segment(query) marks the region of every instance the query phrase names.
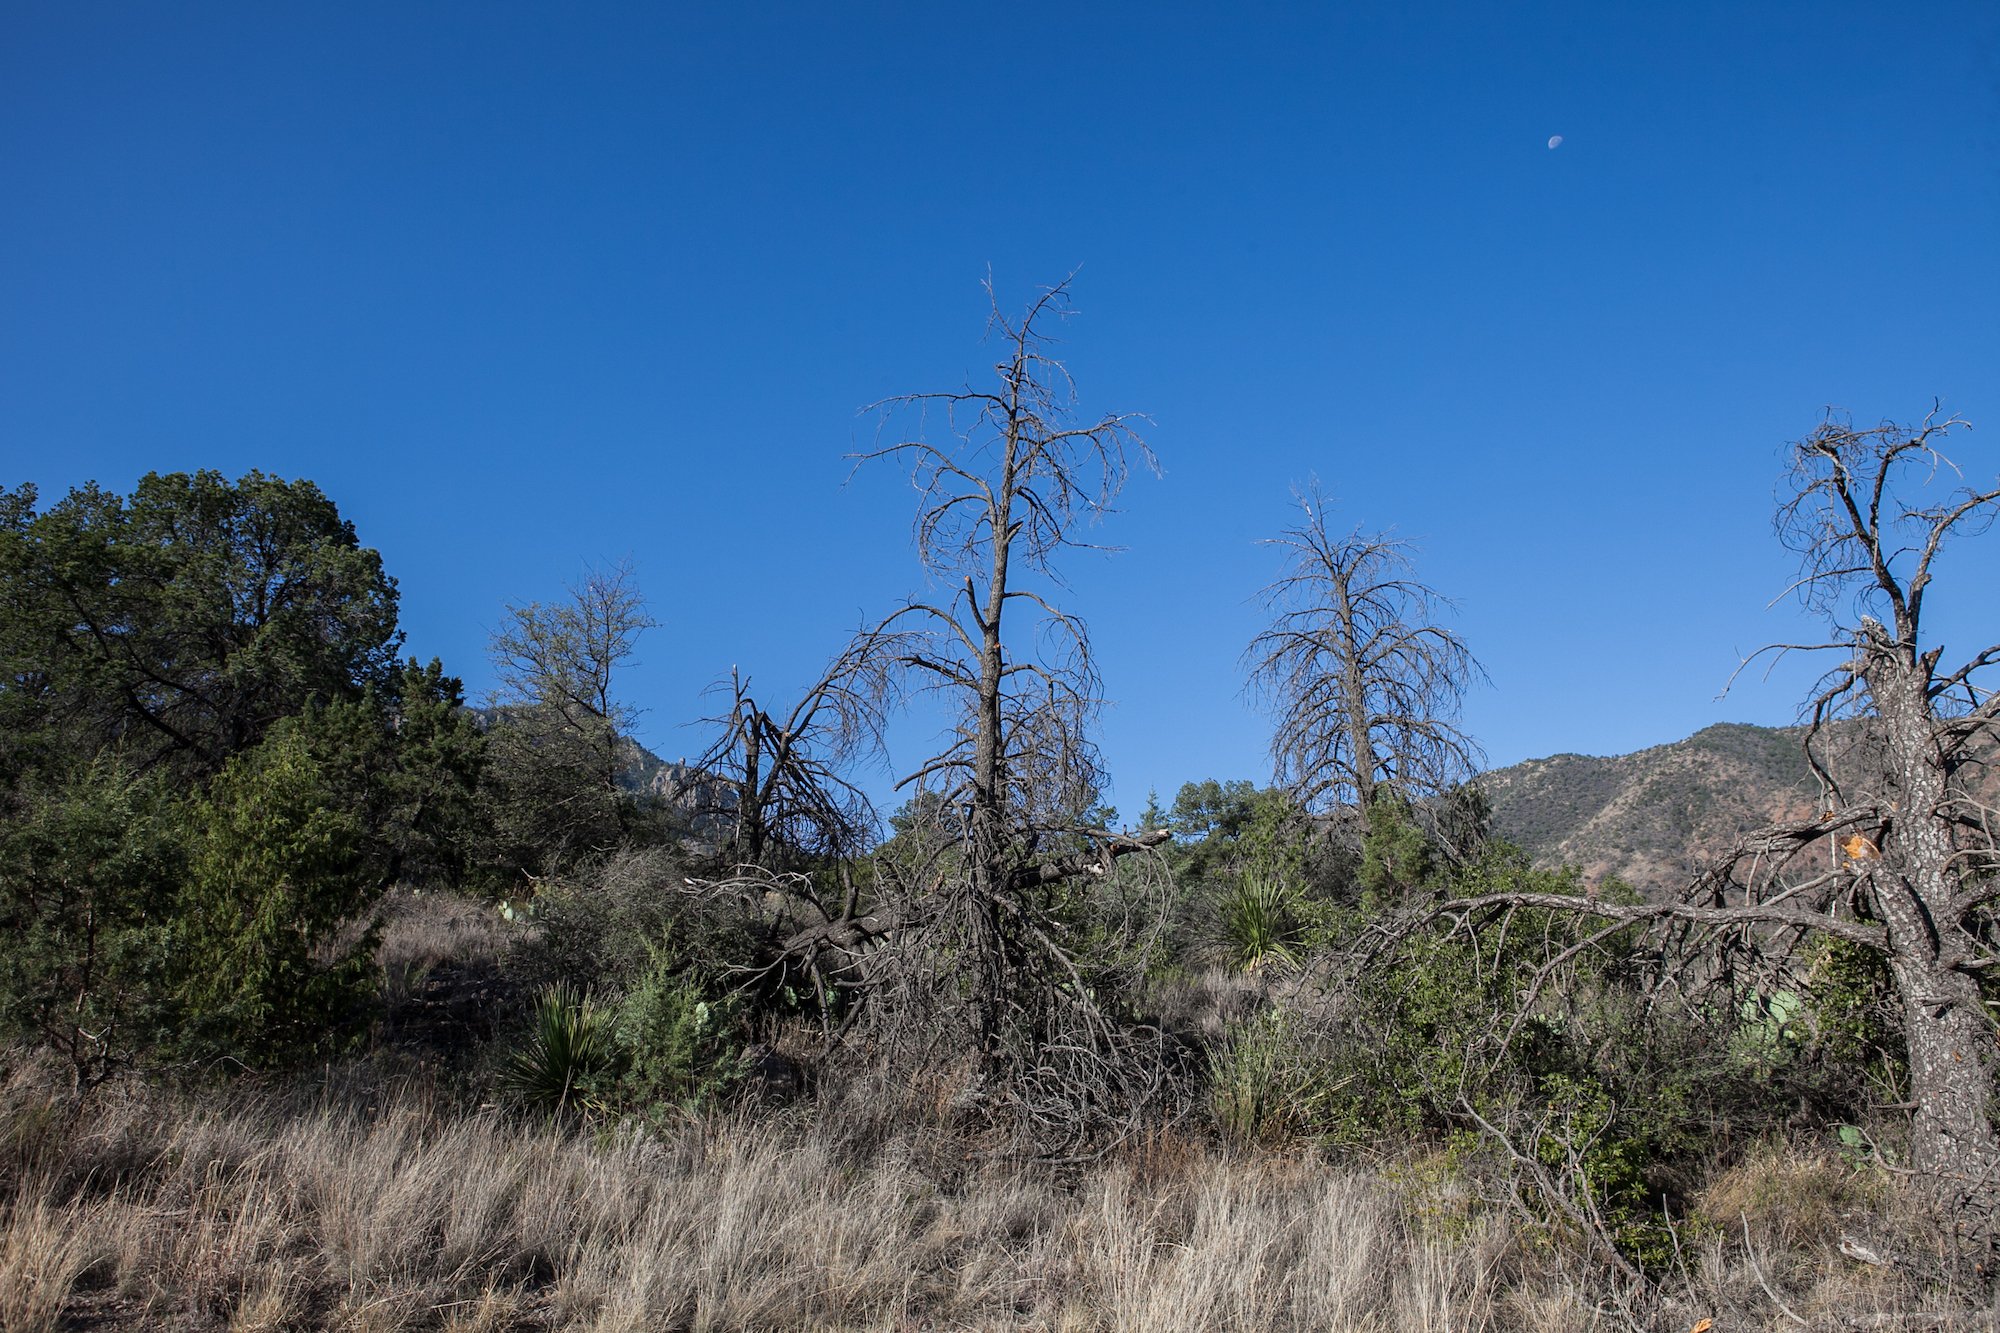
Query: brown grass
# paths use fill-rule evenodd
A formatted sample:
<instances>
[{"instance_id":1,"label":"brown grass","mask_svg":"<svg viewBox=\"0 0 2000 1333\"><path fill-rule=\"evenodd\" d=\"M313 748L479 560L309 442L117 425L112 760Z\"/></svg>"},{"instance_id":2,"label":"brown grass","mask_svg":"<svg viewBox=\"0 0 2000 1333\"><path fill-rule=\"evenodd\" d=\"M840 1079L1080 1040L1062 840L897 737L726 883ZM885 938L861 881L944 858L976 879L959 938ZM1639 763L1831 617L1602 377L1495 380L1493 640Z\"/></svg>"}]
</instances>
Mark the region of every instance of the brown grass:
<instances>
[{"instance_id":1,"label":"brown grass","mask_svg":"<svg viewBox=\"0 0 2000 1333\"><path fill-rule=\"evenodd\" d=\"M1761 1297L1767 1307L1778 1301L1813 1327L1994 1327L1989 1303L1985 1322L1967 1322L1966 1307L1978 1297L1959 1269L1964 1257L1911 1191L1898 1188L1893 1175L1855 1164L1831 1152L1809 1153L1787 1144L1767 1144L1711 1181L1700 1199L1701 1229L1697 1244L1705 1288L1721 1303L1751 1304ZM1867 1262L1843 1253L1842 1244L1883 1261Z\"/></svg>"},{"instance_id":2,"label":"brown grass","mask_svg":"<svg viewBox=\"0 0 2000 1333\"><path fill-rule=\"evenodd\" d=\"M450 892L423 893L399 888L385 897L378 913L380 933L377 958L384 975L385 998L392 1006L420 993L426 980L442 969L474 973L497 969L511 941L522 931L506 922L492 906Z\"/></svg>"},{"instance_id":3,"label":"brown grass","mask_svg":"<svg viewBox=\"0 0 2000 1333\"><path fill-rule=\"evenodd\" d=\"M379 1100L351 1090L302 1102L273 1094L180 1099L134 1089L103 1098L75 1120L35 1081L17 1077L0 1104L0 1329L709 1330L737 1329L1396 1330L1549 1330L1629 1327L1554 1278L1500 1215L1459 1215L1443 1226L1385 1176L1337 1168L1310 1154L1222 1153L1197 1139L1165 1131L1096 1166L1062 1178L1031 1164L977 1158L934 1108L878 1090L809 1114L715 1117L662 1134L625 1129L576 1134L486 1111L454 1112L418 1091ZM1830 1249L1866 1201L1852 1186L1853 1167L1794 1154L1744 1166L1716 1181L1710 1200L1747 1216L1765 1273L1812 1320L1850 1310L1891 1317L1927 1303L1914 1280L1862 1271ZM1794 1327L1752 1279L1739 1242L1714 1227L1690 1243L1704 1276L1647 1325L1684 1330L1706 1313L1731 1330ZM1785 1232L1785 1197L1809 1207L1809 1220Z\"/></svg>"}]
</instances>

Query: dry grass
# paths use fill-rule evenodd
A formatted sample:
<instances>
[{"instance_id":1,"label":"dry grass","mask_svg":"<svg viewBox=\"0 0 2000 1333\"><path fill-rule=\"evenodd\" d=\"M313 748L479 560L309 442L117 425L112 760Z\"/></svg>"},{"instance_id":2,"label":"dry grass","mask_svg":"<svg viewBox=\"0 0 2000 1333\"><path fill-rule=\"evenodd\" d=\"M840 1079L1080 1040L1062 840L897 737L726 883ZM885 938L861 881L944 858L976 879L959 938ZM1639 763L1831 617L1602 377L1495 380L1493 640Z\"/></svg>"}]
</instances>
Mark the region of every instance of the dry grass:
<instances>
[{"instance_id":1,"label":"dry grass","mask_svg":"<svg viewBox=\"0 0 2000 1333\"><path fill-rule=\"evenodd\" d=\"M45 1200L37 1198L20 1202L6 1211L4 1235L0 1235L0 1328L12 1333L39 1333L57 1328L65 1301L98 1256L83 1226L83 1210L77 1206L51 1207Z\"/></svg>"},{"instance_id":2,"label":"dry grass","mask_svg":"<svg viewBox=\"0 0 2000 1333\"><path fill-rule=\"evenodd\" d=\"M1247 971L1241 967L1208 966L1157 981L1148 999L1154 1011L1151 1017L1167 1030L1212 1044L1222 1042L1232 1028L1267 1008L1276 994L1283 993L1283 983L1272 974Z\"/></svg>"},{"instance_id":3,"label":"dry grass","mask_svg":"<svg viewBox=\"0 0 2000 1333\"><path fill-rule=\"evenodd\" d=\"M1912 1194L1896 1187L1890 1175L1857 1166L1832 1153L1805 1153L1785 1144L1769 1144L1711 1181L1701 1197L1702 1234L1697 1241L1702 1287L1716 1303L1773 1307L1778 1301L1810 1326L1832 1328L1909 1327L1995 1327L1989 1303L1985 1322L1968 1320L1968 1305L1992 1302L1993 1293L1982 1296L1959 1270L1961 1260L1944 1227L1936 1224Z\"/></svg>"},{"instance_id":4,"label":"dry grass","mask_svg":"<svg viewBox=\"0 0 2000 1333\"><path fill-rule=\"evenodd\" d=\"M37 1083L17 1078L0 1106L0 1328L472 1330L972 1329L1549 1330L1627 1327L1540 1272L1531 1249L1493 1215L1435 1225L1383 1179L1302 1155L1222 1154L1200 1141L1165 1132L1066 1180L1028 1164L967 1158L968 1145L922 1099L863 1095L814 1115L710 1118L663 1137L615 1130L584 1137L483 1112L458 1115L418 1093L372 1102L363 1093L193 1101L128 1090L68 1122ZM1874 1315L1921 1307L1923 1294L1837 1258L1844 1209L1865 1206L1840 1164L1793 1156L1750 1165L1717 1181L1710 1198L1749 1216L1763 1265L1808 1319L1847 1306ZM1731 1330L1794 1327L1745 1276L1740 1244L1709 1237L1700 1301L1661 1314L1653 1327L1686 1329L1704 1312ZM1800 1200L1809 1217L1786 1234L1784 1197Z\"/></svg>"},{"instance_id":5,"label":"dry grass","mask_svg":"<svg viewBox=\"0 0 2000 1333\"><path fill-rule=\"evenodd\" d=\"M458 1058L493 1036L497 1017L513 1006L520 983L503 966L508 954L530 929L504 920L493 906L450 893L398 890L385 897L378 915L380 934L376 958L381 969L382 1041L432 1062Z\"/></svg>"},{"instance_id":6,"label":"dry grass","mask_svg":"<svg viewBox=\"0 0 2000 1333\"><path fill-rule=\"evenodd\" d=\"M419 993L428 979L440 969L475 972L497 969L511 941L521 930L505 922L494 908L470 898L446 892L421 893L399 888L384 899L378 913L381 931L377 956L384 975L385 997L392 1005Z\"/></svg>"}]
</instances>

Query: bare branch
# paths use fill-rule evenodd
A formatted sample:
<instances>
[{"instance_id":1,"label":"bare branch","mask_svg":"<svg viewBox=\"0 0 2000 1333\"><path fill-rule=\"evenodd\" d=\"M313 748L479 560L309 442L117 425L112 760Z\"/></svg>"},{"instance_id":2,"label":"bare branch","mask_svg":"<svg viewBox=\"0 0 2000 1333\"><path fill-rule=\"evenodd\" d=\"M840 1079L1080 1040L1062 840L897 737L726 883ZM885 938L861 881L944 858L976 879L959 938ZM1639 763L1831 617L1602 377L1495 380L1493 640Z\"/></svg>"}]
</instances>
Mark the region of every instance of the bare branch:
<instances>
[{"instance_id":1,"label":"bare branch","mask_svg":"<svg viewBox=\"0 0 2000 1333\"><path fill-rule=\"evenodd\" d=\"M1483 910L1510 908L1537 908L1629 924L1675 920L1710 929L1739 928L1745 926L1786 926L1830 934L1878 952L1885 948L1886 937L1881 927L1841 920L1821 911L1760 903L1731 907L1716 907L1682 903L1618 905L1546 893L1499 893L1449 901L1434 908L1424 920L1460 917Z\"/></svg>"},{"instance_id":2,"label":"bare branch","mask_svg":"<svg viewBox=\"0 0 2000 1333\"><path fill-rule=\"evenodd\" d=\"M1278 776L1304 805L1371 804L1379 787L1414 802L1439 794L1473 774L1479 763L1478 748L1455 724L1464 689L1485 676L1463 642L1433 621L1448 602L1410 576L1409 546L1384 534L1333 537L1327 525L1328 503L1315 485L1296 496L1305 518L1271 544L1286 550L1289 569L1260 595L1273 620L1244 653L1252 688L1271 707L1278 719L1271 749Z\"/></svg>"},{"instance_id":3,"label":"bare branch","mask_svg":"<svg viewBox=\"0 0 2000 1333\"><path fill-rule=\"evenodd\" d=\"M988 283L989 333L1002 352L992 389L911 395L878 402L879 443L854 461L897 460L920 497L913 528L918 554L933 585L954 586L950 600L913 601L877 626L871 649L879 668L949 703L952 729L897 785L914 793L894 839L877 852L875 894L867 911L808 926L785 943L792 957L839 955L873 1005L875 1039L900 1048L971 1055L997 1094L1044 1145L1071 1150L1084 1127L1131 1113L1163 1095L1164 1044L1117 1024L1098 1002L1091 974L1066 944L1067 913L1124 858L1144 857L1166 834L1108 834L1089 818L1102 785L1089 733L1099 704L1086 626L1053 602L1064 551L1091 547L1083 531L1109 513L1134 461L1158 471L1129 414L1081 417L1069 372L1052 354L1050 330L1069 310L1067 282L1040 294L1018 320L1002 311Z\"/></svg>"}]
</instances>

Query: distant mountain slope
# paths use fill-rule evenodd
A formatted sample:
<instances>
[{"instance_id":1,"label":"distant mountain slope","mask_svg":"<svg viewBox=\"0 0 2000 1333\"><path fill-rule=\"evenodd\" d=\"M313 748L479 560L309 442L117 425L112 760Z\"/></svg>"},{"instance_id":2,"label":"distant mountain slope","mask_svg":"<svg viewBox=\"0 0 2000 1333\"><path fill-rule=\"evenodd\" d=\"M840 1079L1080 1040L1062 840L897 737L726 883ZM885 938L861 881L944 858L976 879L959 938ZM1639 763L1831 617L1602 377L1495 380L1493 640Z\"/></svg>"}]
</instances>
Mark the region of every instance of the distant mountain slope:
<instances>
[{"instance_id":1,"label":"distant mountain slope","mask_svg":"<svg viewBox=\"0 0 2000 1333\"><path fill-rule=\"evenodd\" d=\"M1801 749L1802 729L1719 723L1678 742L1610 758L1563 754L1492 771L1479 780L1492 805L1495 831L1526 849L1538 864L1575 864L1591 879L1615 874L1651 898L1673 893L1741 834L1776 820L1803 817L1810 811L1817 791Z\"/></svg>"}]
</instances>

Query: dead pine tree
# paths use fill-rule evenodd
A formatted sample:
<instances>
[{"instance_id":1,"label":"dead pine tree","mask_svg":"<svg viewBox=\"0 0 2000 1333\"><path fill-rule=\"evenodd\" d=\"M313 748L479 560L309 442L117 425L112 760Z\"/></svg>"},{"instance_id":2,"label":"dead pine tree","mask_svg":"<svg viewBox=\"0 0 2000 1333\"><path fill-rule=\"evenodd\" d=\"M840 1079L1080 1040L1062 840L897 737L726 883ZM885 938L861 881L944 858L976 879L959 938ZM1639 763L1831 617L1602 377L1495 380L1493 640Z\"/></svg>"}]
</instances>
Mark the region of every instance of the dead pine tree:
<instances>
[{"instance_id":1,"label":"dead pine tree","mask_svg":"<svg viewBox=\"0 0 2000 1333\"><path fill-rule=\"evenodd\" d=\"M2000 737L2000 695L1993 686L2000 642L1944 663L1944 647L1925 634L1937 559L1953 538L1979 534L2000 514L2000 484L1966 485L1940 445L1965 422L1933 415L1914 427L1887 423L1865 429L1833 416L1795 446L1776 529L1802 560L1794 591L1831 631L1821 642L1773 645L1762 652L1829 651L1843 655L1811 700L1807 750L1827 797L1816 817L1758 830L1705 872L1678 902L1622 905L1554 895L1494 894L1443 903L1427 920L1464 923L1486 913L1528 907L1585 914L1606 923L1646 923L1683 956L1689 950L1779 962L1815 937L1841 940L1881 958L1898 999L1908 1060L1909 1165L1964 1228L1991 1237L2000 1207L2000 1151L1992 1108L2000 1050L1981 982L2000 966L2000 927L1992 907L2000 895L2000 822L1981 777ZM1834 722L1854 718L1873 733L1866 762L1835 767L1827 760Z\"/></svg>"},{"instance_id":2,"label":"dead pine tree","mask_svg":"<svg viewBox=\"0 0 2000 1333\"><path fill-rule=\"evenodd\" d=\"M1983 1002L1979 979L1999 963L1991 906L2000 895L2000 852L1994 812L1976 785L2000 733L2000 702L1989 668L2000 662L2000 642L1946 667L1943 645L1928 641L1923 618L1936 559L1950 537L1983 531L2000 511L2000 486L1953 486L1938 496L1935 482L1959 475L1936 445L1965 422L1933 415L1912 429L1886 424L1863 430L1831 418L1794 449L1791 498L1779 512L1779 533L1804 562L1796 590L1835 632L1829 645L1847 656L1825 679L1813 702L1808 751L1830 797L1822 823L1844 832L1845 863L1831 872L1840 893L1819 908L1864 923L1894 982L1901 1006L1910 1070L1913 1163L1955 1203L1970 1204L1990 1223L2000 1203L2000 1148L1990 1102L2000 1070L1994 1023ZM1830 722L1850 716L1873 718L1882 751L1872 771L1843 785L1816 753Z\"/></svg>"},{"instance_id":3,"label":"dead pine tree","mask_svg":"<svg viewBox=\"0 0 2000 1333\"><path fill-rule=\"evenodd\" d=\"M871 636L861 635L844 648L787 710L769 712L752 692L750 679L735 670L716 690L728 692L729 710L705 720L717 729L716 739L691 768L684 796L696 816L714 821L727 817L731 828L725 855L741 867L777 867L792 861L831 862L850 860L866 851L878 821L865 792L846 776L851 764L882 752L882 729L894 686Z\"/></svg>"},{"instance_id":4,"label":"dead pine tree","mask_svg":"<svg viewBox=\"0 0 2000 1333\"><path fill-rule=\"evenodd\" d=\"M1438 622L1450 603L1414 576L1410 546L1390 535L1355 529L1340 537L1328 524L1330 504L1315 484L1296 494L1302 519L1269 543L1285 553L1285 572L1259 594L1272 620L1243 655L1252 690L1276 715L1271 751L1277 777L1303 808L1322 813L1346 807L1365 811L1384 796L1414 807L1444 795L1473 774L1481 762L1477 745L1456 725L1462 696L1484 674L1463 641Z\"/></svg>"},{"instance_id":5,"label":"dead pine tree","mask_svg":"<svg viewBox=\"0 0 2000 1333\"><path fill-rule=\"evenodd\" d=\"M1156 467L1127 414L1080 418L1070 375L1052 352L1051 331L1070 312L1067 282L1044 292L1016 319L1000 310L989 281L990 337L1002 351L991 386L897 398L874 406L888 440L855 456L856 465L902 463L920 497L914 542L935 595L914 598L857 641L865 659L895 673L908 689L939 701L951 722L941 746L898 784L912 796L902 834L875 856L867 898L786 941L786 957L838 975L878 1012L877 1041L912 1047L930 1067L967 1058L979 1069L982 1095L1006 1104L1046 1152L1064 1150L1159 1097L1165 1081L1161 1038L1124 1025L1102 1000L1103 969L1072 946L1070 924L1093 884L1115 893L1147 876L1111 874L1117 859L1164 843L1166 830L1120 833L1091 825L1101 783L1089 731L1099 701L1085 622L1055 605L1061 555L1089 545L1084 532L1107 513L1135 463ZM1092 905L1128 934L1157 929L1158 913Z\"/></svg>"}]
</instances>

